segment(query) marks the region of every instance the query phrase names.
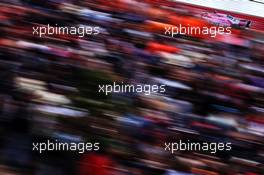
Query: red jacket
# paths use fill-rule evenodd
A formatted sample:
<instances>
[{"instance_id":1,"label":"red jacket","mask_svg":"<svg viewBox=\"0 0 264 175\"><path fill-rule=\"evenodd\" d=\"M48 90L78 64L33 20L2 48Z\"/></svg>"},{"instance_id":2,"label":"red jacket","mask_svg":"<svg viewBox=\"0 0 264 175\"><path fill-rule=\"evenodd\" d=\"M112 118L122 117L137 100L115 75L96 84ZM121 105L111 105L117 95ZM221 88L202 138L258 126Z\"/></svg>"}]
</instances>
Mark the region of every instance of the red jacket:
<instances>
[{"instance_id":1,"label":"red jacket","mask_svg":"<svg viewBox=\"0 0 264 175\"><path fill-rule=\"evenodd\" d=\"M90 154L88 154L83 157L80 163L81 163L80 168L80 175L109 175L113 174L112 170L109 168L113 166L112 160L108 157L104 155L101 155L94 153Z\"/></svg>"}]
</instances>

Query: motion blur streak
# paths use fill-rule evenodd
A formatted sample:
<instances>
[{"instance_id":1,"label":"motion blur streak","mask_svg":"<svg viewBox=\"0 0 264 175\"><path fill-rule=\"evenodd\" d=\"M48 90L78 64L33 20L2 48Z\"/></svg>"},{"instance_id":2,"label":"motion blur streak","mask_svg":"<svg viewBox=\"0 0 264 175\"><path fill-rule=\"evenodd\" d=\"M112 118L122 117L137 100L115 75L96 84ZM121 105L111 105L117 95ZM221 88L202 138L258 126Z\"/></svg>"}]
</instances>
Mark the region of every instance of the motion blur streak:
<instances>
[{"instance_id":1,"label":"motion blur streak","mask_svg":"<svg viewBox=\"0 0 264 175\"><path fill-rule=\"evenodd\" d=\"M264 171L264 114L264 75L263 45L264 41L263 28L263 18L231 13L222 10L214 14L214 10L163 0L75 0L0 0L0 131L0 174L31 175L174 175L186 174L213 175L262 175ZM224 12L224 17L232 18L232 35L218 35L214 38L206 35L189 35L179 34L172 37L164 35L165 26L189 25L193 27L217 27L200 17L205 11L216 16ZM48 139L50 142L67 143L100 143L100 150L94 151L86 150L83 154L73 151L45 151L40 154L36 151L32 151L32 143L47 143ZM101 32L96 35L85 35L81 38L77 35L61 34L46 35L41 37L32 34L33 27L37 29L48 25L79 27L98 26ZM98 85L110 85L114 83L165 86L167 91L162 92L156 91L148 95L132 92L121 93L111 92L107 94L98 92ZM185 151L174 151L173 154L164 150L164 143L179 143L180 139L184 143L224 145L230 143L230 150L213 153L209 150L192 149ZM242 21L244 25L235 25L237 21ZM218 22L219 27L229 25Z\"/></svg>"}]
</instances>

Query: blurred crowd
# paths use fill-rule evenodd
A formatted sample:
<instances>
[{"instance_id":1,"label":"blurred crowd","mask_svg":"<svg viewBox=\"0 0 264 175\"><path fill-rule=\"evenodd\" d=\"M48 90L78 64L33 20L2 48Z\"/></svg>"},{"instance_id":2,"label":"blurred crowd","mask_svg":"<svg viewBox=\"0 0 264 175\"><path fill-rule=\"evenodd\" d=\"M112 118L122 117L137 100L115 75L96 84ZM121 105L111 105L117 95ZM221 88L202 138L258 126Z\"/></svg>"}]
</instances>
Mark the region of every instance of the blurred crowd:
<instances>
[{"instance_id":1,"label":"blurred crowd","mask_svg":"<svg viewBox=\"0 0 264 175\"><path fill-rule=\"evenodd\" d=\"M0 0L0 80L0 174L68 175L72 174L85 175L159 175L179 175L183 174L212 175L264 175L264 82L263 31L242 29L234 34L221 39L179 35L173 38L164 36L164 32L150 25L154 23L171 23L171 17L180 17L184 20L190 18L200 20L185 5L165 1L139 0L85 0L81 1L65 0ZM100 142L100 151L87 152L83 154L67 151L53 151L40 154L32 151L32 142L41 142L48 139L69 142ZM121 82L131 84L153 84L166 85L166 92L148 95L132 93L113 93L107 96L98 92L98 85L112 82ZM175 155L164 151L164 143L185 140L196 142L232 142L232 150L213 153L202 151L178 151ZM51 35L41 38L32 34L34 26L100 26L100 35L80 37L72 35Z\"/></svg>"}]
</instances>

